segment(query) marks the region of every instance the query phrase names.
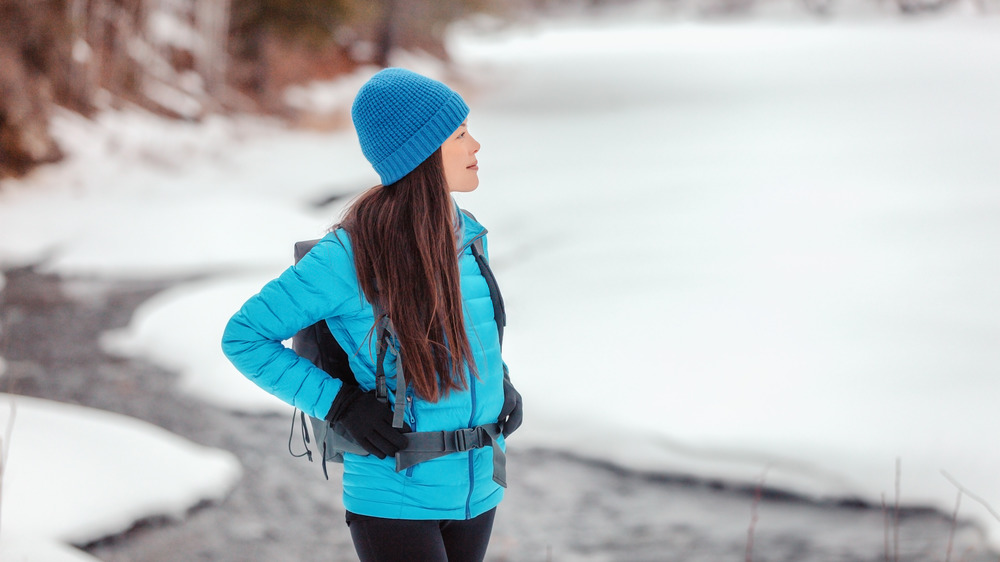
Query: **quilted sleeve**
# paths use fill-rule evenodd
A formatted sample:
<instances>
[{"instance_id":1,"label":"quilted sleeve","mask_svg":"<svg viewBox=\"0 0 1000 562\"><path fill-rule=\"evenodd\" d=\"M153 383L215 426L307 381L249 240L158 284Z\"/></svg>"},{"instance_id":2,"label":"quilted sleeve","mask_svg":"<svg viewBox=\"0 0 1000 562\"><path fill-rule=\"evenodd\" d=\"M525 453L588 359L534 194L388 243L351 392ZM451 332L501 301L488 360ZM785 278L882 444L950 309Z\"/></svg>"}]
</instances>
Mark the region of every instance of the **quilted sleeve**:
<instances>
[{"instance_id":1,"label":"quilted sleeve","mask_svg":"<svg viewBox=\"0 0 1000 562\"><path fill-rule=\"evenodd\" d=\"M298 330L324 319L357 312L362 306L363 298L357 282L351 253L334 234L329 234L296 264L268 283L244 304L229 321L224 331L222 342L222 350L236 368L261 388L310 415L319 418L325 417L342 384L281 343L291 338Z\"/></svg>"}]
</instances>

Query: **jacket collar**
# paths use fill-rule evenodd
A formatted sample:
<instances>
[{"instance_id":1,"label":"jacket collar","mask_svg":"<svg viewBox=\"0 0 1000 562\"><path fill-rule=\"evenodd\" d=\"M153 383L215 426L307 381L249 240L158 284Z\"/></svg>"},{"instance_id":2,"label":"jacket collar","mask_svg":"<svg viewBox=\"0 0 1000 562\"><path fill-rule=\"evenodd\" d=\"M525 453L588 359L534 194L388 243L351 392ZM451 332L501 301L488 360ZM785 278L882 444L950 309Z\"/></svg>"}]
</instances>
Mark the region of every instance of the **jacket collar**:
<instances>
[{"instance_id":1,"label":"jacket collar","mask_svg":"<svg viewBox=\"0 0 1000 562\"><path fill-rule=\"evenodd\" d=\"M471 245L474 239L484 236L487 232L486 228L460 209L457 202L453 200L455 212L456 228L456 239L460 241L460 248L463 249Z\"/></svg>"}]
</instances>

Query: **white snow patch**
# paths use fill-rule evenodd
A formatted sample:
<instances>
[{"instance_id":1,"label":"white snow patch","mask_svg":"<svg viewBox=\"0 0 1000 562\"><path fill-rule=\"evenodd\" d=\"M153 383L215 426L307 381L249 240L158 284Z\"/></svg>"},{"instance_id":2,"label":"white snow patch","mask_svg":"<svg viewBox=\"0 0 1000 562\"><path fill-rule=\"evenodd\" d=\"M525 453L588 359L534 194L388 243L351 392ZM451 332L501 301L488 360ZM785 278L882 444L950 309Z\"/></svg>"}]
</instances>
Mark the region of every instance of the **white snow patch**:
<instances>
[{"instance_id":1,"label":"white snow patch","mask_svg":"<svg viewBox=\"0 0 1000 562\"><path fill-rule=\"evenodd\" d=\"M119 331L104 333L101 344L107 352L127 356L143 357L180 374L180 389L223 408L250 411L291 412L291 407L258 387L244 377L234 376L233 367L221 352L222 332L229 318L245 300L258 291L266 282L280 273L280 268L269 272L233 277L222 277L181 285L156 295L138 308L129 326Z\"/></svg>"},{"instance_id":2,"label":"white snow patch","mask_svg":"<svg viewBox=\"0 0 1000 562\"><path fill-rule=\"evenodd\" d=\"M81 544L127 530L136 521L153 516L183 517L187 510L204 500L221 501L239 478L243 469L231 453L197 445L151 424L109 412L21 396L0 394L0 423L10 440L5 443L5 469L3 475L3 526L0 530L0 551L27 560L49 560L46 553L64 551L57 543Z\"/></svg>"}]
</instances>

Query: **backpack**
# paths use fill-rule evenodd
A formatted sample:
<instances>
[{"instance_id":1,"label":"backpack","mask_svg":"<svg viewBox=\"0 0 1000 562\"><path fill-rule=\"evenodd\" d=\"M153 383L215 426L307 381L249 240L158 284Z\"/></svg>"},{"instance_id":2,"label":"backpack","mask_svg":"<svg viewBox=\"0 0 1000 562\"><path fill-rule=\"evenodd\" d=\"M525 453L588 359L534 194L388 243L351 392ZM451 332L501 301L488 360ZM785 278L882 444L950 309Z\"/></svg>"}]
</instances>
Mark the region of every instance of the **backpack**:
<instances>
[{"instance_id":1,"label":"backpack","mask_svg":"<svg viewBox=\"0 0 1000 562\"><path fill-rule=\"evenodd\" d=\"M447 453L492 445L494 449L494 479L505 487L504 455L494 440L501 431L497 423L453 432L415 432L407 434L411 445L397 455L397 470ZM330 424L327 420L313 417L300 410L294 409L288 444L289 453L295 457L306 457L311 463L313 452L309 447L313 442L320 453L324 476L329 479L326 464L330 462L343 463L345 453L364 455L370 454L356 443L339 423ZM316 323L301 330L292 337L292 349L299 355L323 370L332 377L341 379L344 383L358 385L350 366L347 353L332 334L324 319ZM375 311L377 336L376 349L376 398L388 405L388 394L383 365L387 350L393 345L394 335L390 320L377 307ZM501 347L506 319L504 303L495 278L485 256L481 235L472 241L472 253L487 284L493 305ZM393 427L403 427L405 392L397 392ZM319 239L294 243L295 264L318 243ZM296 426L299 425L305 452L297 453L291 449ZM405 388L406 383L400 370L398 385ZM468 216L473 217L468 211L462 210Z\"/></svg>"}]
</instances>

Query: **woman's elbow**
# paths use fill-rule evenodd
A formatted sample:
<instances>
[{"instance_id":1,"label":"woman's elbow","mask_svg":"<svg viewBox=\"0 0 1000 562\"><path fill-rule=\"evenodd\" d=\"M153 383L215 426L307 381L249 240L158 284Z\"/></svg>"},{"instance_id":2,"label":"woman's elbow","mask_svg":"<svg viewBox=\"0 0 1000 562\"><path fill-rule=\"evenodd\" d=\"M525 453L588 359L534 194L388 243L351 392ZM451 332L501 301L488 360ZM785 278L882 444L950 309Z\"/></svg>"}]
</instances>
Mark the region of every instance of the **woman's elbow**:
<instances>
[{"instance_id":1,"label":"woman's elbow","mask_svg":"<svg viewBox=\"0 0 1000 562\"><path fill-rule=\"evenodd\" d=\"M224 354L232 363L237 364L239 357L253 346L253 338L248 337L249 328L241 318L241 314L237 313L229 320L224 329L221 340L221 348Z\"/></svg>"}]
</instances>

